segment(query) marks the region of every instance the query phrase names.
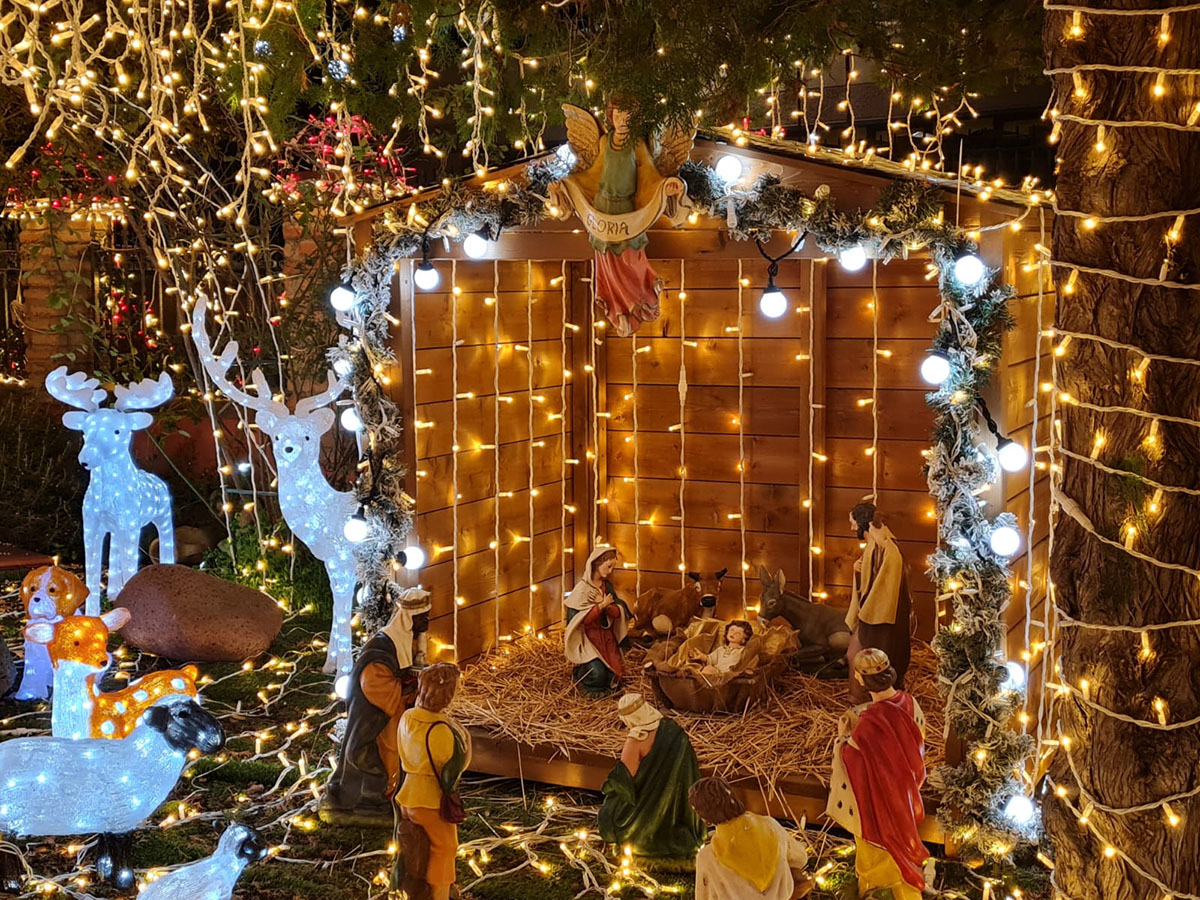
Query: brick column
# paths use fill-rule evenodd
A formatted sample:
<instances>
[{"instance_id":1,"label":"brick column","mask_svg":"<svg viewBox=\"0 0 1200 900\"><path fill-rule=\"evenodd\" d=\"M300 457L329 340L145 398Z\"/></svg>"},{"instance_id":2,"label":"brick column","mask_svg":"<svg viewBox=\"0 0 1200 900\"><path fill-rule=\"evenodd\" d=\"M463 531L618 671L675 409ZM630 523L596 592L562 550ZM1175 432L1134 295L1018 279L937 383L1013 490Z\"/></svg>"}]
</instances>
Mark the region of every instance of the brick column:
<instances>
[{"instance_id":1,"label":"brick column","mask_svg":"<svg viewBox=\"0 0 1200 900\"><path fill-rule=\"evenodd\" d=\"M45 219L24 219L20 237L21 277L28 373L31 382L39 385L49 371L65 363L75 368L88 368L90 364L86 355L77 357L73 365L64 359L55 359L57 354L73 351L86 353L80 335L51 331L72 309L82 309L92 302L92 266L87 250L94 237L93 228L87 223L69 221L64 217L51 223Z\"/></svg>"}]
</instances>

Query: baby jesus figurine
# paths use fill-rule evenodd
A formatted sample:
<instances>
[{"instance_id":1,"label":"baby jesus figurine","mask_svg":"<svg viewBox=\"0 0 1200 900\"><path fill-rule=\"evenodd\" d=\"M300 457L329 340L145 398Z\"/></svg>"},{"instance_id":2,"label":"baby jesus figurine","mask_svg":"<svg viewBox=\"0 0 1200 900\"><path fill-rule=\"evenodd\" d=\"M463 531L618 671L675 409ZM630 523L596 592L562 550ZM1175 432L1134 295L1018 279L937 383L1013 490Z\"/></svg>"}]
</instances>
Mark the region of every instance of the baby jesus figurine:
<instances>
[{"instance_id":1,"label":"baby jesus figurine","mask_svg":"<svg viewBox=\"0 0 1200 900\"><path fill-rule=\"evenodd\" d=\"M710 653L706 654L698 650L692 652L692 660L702 664L701 673L710 676L731 672L741 660L747 644L753 635L752 625L746 620L734 620L725 626L723 644Z\"/></svg>"}]
</instances>

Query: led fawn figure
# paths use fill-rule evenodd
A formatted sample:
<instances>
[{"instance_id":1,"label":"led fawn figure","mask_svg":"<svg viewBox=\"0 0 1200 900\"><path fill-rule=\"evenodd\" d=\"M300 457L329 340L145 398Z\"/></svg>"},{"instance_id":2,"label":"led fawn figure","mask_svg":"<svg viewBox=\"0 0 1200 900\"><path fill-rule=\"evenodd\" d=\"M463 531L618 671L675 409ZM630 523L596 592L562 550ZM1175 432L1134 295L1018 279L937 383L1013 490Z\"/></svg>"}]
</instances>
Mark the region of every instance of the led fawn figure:
<instances>
[{"instance_id":1,"label":"led fawn figure","mask_svg":"<svg viewBox=\"0 0 1200 900\"><path fill-rule=\"evenodd\" d=\"M90 593L86 602L86 615L95 616L100 612L100 586L105 538L109 537L107 593L112 600L138 569L140 536L144 527L153 523L158 533L160 563L175 562L172 504L168 486L159 478L136 467L130 450L133 432L147 428L155 421L148 411L163 404L174 394L170 375L162 373L157 381L148 379L135 384L115 386L115 401L112 408L100 408L107 395L97 380L79 372L68 375L65 365L47 374L45 385L51 395L76 410L65 413L62 422L67 428L83 432L84 444L78 461L91 473L83 505L84 538L86 562L85 580Z\"/></svg>"},{"instance_id":2,"label":"led fawn figure","mask_svg":"<svg viewBox=\"0 0 1200 900\"><path fill-rule=\"evenodd\" d=\"M237 357L238 343L230 339L219 356L214 355L206 329L207 296L199 292L192 313L192 336L205 369L215 385L234 402L255 413L255 425L270 438L277 467L279 506L290 529L326 567L333 597L333 623L324 670L326 674L348 675L353 665L350 622L357 576L353 544L345 537L344 526L358 508L353 492L335 490L327 481L320 467L320 440L335 422L335 412L325 407L341 394L346 384L330 371L328 389L318 395L298 400L292 413L284 403L274 399L261 368L251 372L254 394L237 387L228 377L228 370Z\"/></svg>"},{"instance_id":3,"label":"led fawn figure","mask_svg":"<svg viewBox=\"0 0 1200 900\"><path fill-rule=\"evenodd\" d=\"M99 617L76 616L55 624L35 623L27 626L25 632L28 640L45 645L54 670L54 696L50 731L54 737L120 739L129 735L148 708L171 696L198 700L196 684L198 669L190 665L178 670L156 670L118 690L101 692L99 682L111 660L106 648L110 633L123 627L130 619L129 611L118 606Z\"/></svg>"}]
</instances>

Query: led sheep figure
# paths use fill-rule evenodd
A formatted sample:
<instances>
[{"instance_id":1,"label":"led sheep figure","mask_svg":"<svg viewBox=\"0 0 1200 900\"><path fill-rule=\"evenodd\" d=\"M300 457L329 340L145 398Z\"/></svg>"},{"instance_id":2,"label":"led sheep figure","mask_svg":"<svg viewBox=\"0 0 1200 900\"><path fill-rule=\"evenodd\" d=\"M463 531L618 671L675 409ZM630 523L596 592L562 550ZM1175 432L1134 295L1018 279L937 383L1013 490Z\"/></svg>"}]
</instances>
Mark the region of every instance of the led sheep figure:
<instances>
[{"instance_id":1,"label":"led sheep figure","mask_svg":"<svg viewBox=\"0 0 1200 900\"><path fill-rule=\"evenodd\" d=\"M219 721L190 698L170 697L149 708L128 737L122 740L45 737L16 738L0 743L0 844L14 837L61 836L101 833L97 871L107 882L125 890L133 885L133 873L127 863L132 831L167 799L175 787L193 749L212 754L223 746L224 735ZM0 850L0 891L20 891L21 869L19 857Z\"/></svg>"},{"instance_id":2,"label":"led sheep figure","mask_svg":"<svg viewBox=\"0 0 1200 900\"><path fill-rule=\"evenodd\" d=\"M76 410L65 413L62 420L66 428L83 432L84 444L78 460L91 473L83 504L84 541L86 564L85 581L91 592L86 604L87 615L96 616L100 610L100 587L105 539L109 539L107 592L112 600L138 569L140 536L144 527L153 524L158 532L160 563L175 562L172 504L168 486L159 478L138 468L132 459L131 446L133 432L148 428L155 420L146 410L160 406L172 397L174 387L166 371L156 380L147 379L135 384L115 386L113 408L100 408L107 395L96 379L79 372L68 375L65 365L47 374L45 385L50 394Z\"/></svg>"},{"instance_id":3,"label":"led sheep figure","mask_svg":"<svg viewBox=\"0 0 1200 900\"><path fill-rule=\"evenodd\" d=\"M44 566L29 573L23 580L19 594L27 616L27 623L53 625L77 613L84 604L89 592L81 580L72 573L55 566ZM50 697L54 674L46 645L26 639L24 645L24 663L21 682L13 698L20 700L43 700Z\"/></svg>"},{"instance_id":4,"label":"led sheep figure","mask_svg":"<svg viewBox=\"0 0 1200 900\"><path fill-rule=\"evenodd\" d=\"M257 832L247 826L236 824L227 828L219 840L216 851L212 856L176 869L149 883L138 896L138 900L231 900L235 884L247 865L267 857L268 851Z\"/></svg>"},{"instance_id":5,"label":"led sheep figure","mask_svg":"<svg viewBox=\"0 0 1200 900\"><path fill-rule=\"evenodd\" d=\"M335 422L335 412L325 407L342 393L346 384L330 371L327 391L298 401L293 414L285 404L274 398L261 369L254 369L250 377L255 393L237 387L227 374L238 353L238 342L230 340L219 356L215 356L206 329L207 297L199 291L193 310L191 333L204 368L215 386L234 402L255 413L255 425L270 438L277 468L279 505L289 528L326 567L333 597L333 622L324 670L326 674L349 675L353 664L351 633L351 618L358 570L352 543L344 536L345 525L358 508L353 492L332 489L320 468L320 440Z\"/></svg>"},{"instance_id":6,"label":"led sheep figure","mask_svg":"<svg viewBox=\"0 0 1200 900\"><path fill-rule=\"evenodd\" d=\"M196 683L198 671L194 666L152 672L119 690L102 692L98 683L111 661L106 647L110 633L123 627L131 618L128 610L118 607L98 617L77 616L53 625L37 623L26 626L26 639L44 646L54 667L54 696L51 714L51 732L54 737L122 739L130 734L145 711L167 697L198 698Z\"/></svg>"}]
</instances>

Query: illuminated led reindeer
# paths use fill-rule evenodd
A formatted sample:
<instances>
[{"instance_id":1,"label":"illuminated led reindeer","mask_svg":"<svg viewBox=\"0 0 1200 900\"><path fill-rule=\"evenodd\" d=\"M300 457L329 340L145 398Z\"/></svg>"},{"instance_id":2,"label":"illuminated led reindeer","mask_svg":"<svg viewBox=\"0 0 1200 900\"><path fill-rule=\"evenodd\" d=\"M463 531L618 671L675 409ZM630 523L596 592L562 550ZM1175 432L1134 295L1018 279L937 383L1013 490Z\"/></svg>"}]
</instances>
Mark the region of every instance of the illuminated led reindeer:
<instances>
[{"instance_id":1,"label":"illuminated led reindeer","mask_svg":"<svg viewBox=\"0 0 1200 900\"><path fill-rule=\"evenodd\" d=\"M65 365L47 374L45 385L51 395L76 410L65 413L62 420L66 428L83 432L84 444L78 460L91 473L83 504L83 516L86 565L85 581L90 593L86 602L86 615L97 616L100 610L100 586L105 538L109 537L107 594L111 601L138 570L140 536L144 527L153 524L158 532L160 563L175 562L172 504L168 486L159 478L136 467L131 454L132 433L149 427L155 419L147 410L163 405L173 395L173 385L166 371L156 380L147 379L135 384L115 386L113 408L100 408L107 395L96 379L79 372L68 375Z\"/></svg>"},{"instance_id":2,"label":"illuminated led reindeer","mask_svg":"<svg viewBox=\"0 0 1200 900\"><path fill-rule=\"evenodd\" d=\"M353 597L357 579L353 546L344 535L345 524L358 508L353 493L333 490L319 467L321 437L335 422L335 412L325 407L340 395L346 386L330 371L328 389L315 396L298 400L293 414L284 403L275 400L260 368L251 372L254 393L238 388L227 374L238 353L238 343L230 339L219 356L214 355L206 329L207 298L200 293L192 313L192 335L204 367L215 386L237 404L255 413L255 425L271 439L278 475L278 494L281 510L290 529L326 567L334 602L332 631L324 668L325 673L348 674L352 667L351 628Z\"/></svg>"}]
</instances>

